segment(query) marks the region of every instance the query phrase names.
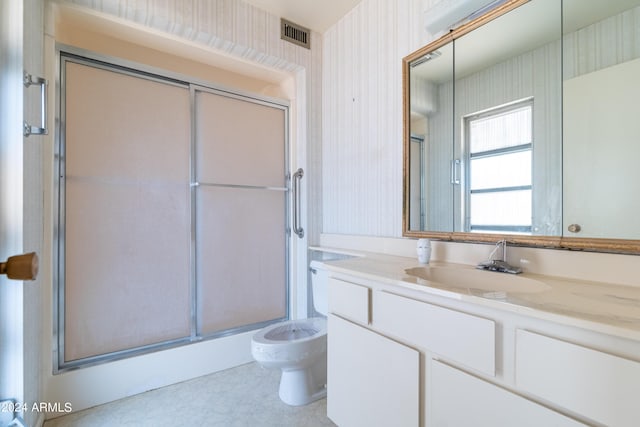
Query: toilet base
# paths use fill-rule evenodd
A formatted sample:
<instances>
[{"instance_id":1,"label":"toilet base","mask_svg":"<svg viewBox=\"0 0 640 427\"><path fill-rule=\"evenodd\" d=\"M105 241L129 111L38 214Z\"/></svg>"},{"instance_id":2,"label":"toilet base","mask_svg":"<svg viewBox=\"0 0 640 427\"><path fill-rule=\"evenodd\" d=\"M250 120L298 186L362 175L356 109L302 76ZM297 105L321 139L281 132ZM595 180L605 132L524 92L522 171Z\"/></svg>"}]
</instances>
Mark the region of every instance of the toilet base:
<instances>
[{"instance_id":1,"label":"toilet base","mask_svg":"<svg viewBox=\"0 0 640 427\"><path fill-rule=\"evenodd\" d=\"M283 370L280 382L279 391L279 396L284 403L294 406L301 406L326 397L326 358L312 366L305 369Z\"/></svg>"}]
</instances>

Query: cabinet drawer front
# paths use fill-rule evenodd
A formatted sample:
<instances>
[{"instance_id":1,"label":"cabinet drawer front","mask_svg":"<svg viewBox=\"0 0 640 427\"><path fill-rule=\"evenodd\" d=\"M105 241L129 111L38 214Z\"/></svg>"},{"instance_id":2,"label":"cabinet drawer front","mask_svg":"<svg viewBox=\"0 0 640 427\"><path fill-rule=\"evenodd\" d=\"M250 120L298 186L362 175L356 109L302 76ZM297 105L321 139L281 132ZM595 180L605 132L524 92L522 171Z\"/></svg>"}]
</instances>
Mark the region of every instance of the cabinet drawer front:
<instances>
[{"instance_id":1,"label":"cabinet drawer front","mask_svg":"<svg viewBox=\"0 0 640 427\"><path fill-rule=\"evenodd\" d=\"M375 329L398 338L414 346L431 351L463 365L488 375L495 376L495 323L491 320L486 319L419 301L384 292L376 292L373 299L372 321Z\"/></svg>"},{"instance_id":2,"label":"cabinet drawer front","mask_svg":"<svg viewBox=\"0 0 640 427\"><path fill-rule=\"evenodd\" d=\"M640 394L640 363L606 353L523 330L516 330L516 383L517 387L603 424L614 426L637 426L640 418L640 406L637 401Z\"/></svg>"},{"instance_id":3,"label":"cabinet drawer front","mask_svg":"<svg viewBox=\"0 0 640 427\"><path fill-rule=\"evenodd\" d=\"M581 423L511 392L439 362L433 360L431 372L431 425L435 427L446 426L537 427L539 426L570 427L586 426Z\"/></svg>"},{"instance_id":4,"label":"cabinet drawer front","mask_svg":"<svg viewBox=\"0 0 640 427\"><path fill-rule=\"evenodd\" d=\"M369 306L370 308L370 288L334 278L329 278L328 283L328 298L329 312L339 315L364 325L370 324Z\"/></svg>"}]
</instances>

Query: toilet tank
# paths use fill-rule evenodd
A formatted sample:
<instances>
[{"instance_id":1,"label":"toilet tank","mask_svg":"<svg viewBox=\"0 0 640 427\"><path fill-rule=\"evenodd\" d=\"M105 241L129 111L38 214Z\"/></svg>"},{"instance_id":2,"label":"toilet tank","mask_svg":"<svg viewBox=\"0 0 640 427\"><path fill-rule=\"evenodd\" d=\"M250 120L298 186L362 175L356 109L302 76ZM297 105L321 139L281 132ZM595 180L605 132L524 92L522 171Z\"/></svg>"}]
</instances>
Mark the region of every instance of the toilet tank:
<instances>
[{"instance_id":1,"label":"toilet tank","mask_svg":"<svg viewBox=\"0 0 640 427\"><path fill-rule=\"evenodd\" d=\"M312 261L310 265L312 274L311 276L312 294L313 305L316 312L325 316L328 314L328 279L329 275L323 263L318 261Z\"/></svg>"},{"instance_id":2,"label":"toilet tank","mask_svg":"<svg viewBox=\"0 0 640 427\"><path fill-rule=\"evenodd\" d=\"M322 252L321 260L315 260L310 263L311 275L312 297L313 305L316 312L326 317L328 313L328 282L329 274L323 261L331 261L352 258L357 255L329 252Z\"/></svg>"}]
</instances>

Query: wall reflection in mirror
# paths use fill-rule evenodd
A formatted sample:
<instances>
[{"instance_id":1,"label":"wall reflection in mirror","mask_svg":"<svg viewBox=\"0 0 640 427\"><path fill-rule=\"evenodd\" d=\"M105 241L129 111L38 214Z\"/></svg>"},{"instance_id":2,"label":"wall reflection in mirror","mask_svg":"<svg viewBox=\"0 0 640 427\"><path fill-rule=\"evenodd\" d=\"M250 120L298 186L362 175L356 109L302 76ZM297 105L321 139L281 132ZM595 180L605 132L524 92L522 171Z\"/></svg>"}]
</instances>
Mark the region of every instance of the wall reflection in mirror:
<instances>
[{"instance_id":1,"label":"wall reflection in mirror","mask_svg":"<svg viewBox=\"0 0 640 427\"><path fill-rule=\"evenodd\" d=\"M420 51L406 58L405 81L409 86L405 116L406 131L405 224L406 231L483 233L523 236L592 237L612 239L640 239L640 222L634 219L640 211L640 169L633 164L640 158L640 126L638 100L640 96L640 0L620 0L605 2L598 0L531 0L461 36L453 36L448 43L435 42L432 51Z\"/></svg>"},{"instance_id":2,"label":"wall reflection in mirror","mask_svg":"<svg viewBox=\"0 0 640 427\"><path fill-rule=\"evenodd\" d=\"M565 235L612 238L640 239L640 166L640 0L618 0L605 2L594 0L564 0L565 16L565 34L563 40L563 142L564 170L563 207ZM577 234L566 231L572 225L578 225Z\"/></svg>"}]
</instances>

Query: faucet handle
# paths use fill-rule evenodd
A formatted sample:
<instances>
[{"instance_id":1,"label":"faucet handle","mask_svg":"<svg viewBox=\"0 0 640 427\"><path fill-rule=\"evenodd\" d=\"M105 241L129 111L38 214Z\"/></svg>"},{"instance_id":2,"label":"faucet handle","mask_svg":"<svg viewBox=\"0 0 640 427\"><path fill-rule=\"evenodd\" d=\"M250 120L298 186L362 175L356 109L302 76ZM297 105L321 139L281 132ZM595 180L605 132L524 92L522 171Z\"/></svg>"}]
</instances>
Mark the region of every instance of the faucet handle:
<instances>
[{"instance_id":1,"label":"faucet handle","mask_svg":"<svg viewBox=\"0 0 640 427\"><path fill-rule=\"evenodd\" d=\"M501 260L505 262L506 262L507 258L507 240L505 239L503 239L497 243L502 245L502 256Z\"/></svg>"},{"instance_id":2,"label":"faucet handle","mask_svg":"<svg viewBox=\"0 0 640 427\"><path fill-rule=\"evenodd\" d=\"M494 257L496 253L500 248L502 246L503 250L502 254L502 258L499 258L498 261L504 261L506 258L506 247L507 243L506 239L503 239L496 242L495 246L491 252L488 258L489 263L490 262L496 260Z\"/></svg>"}]
</instances>

